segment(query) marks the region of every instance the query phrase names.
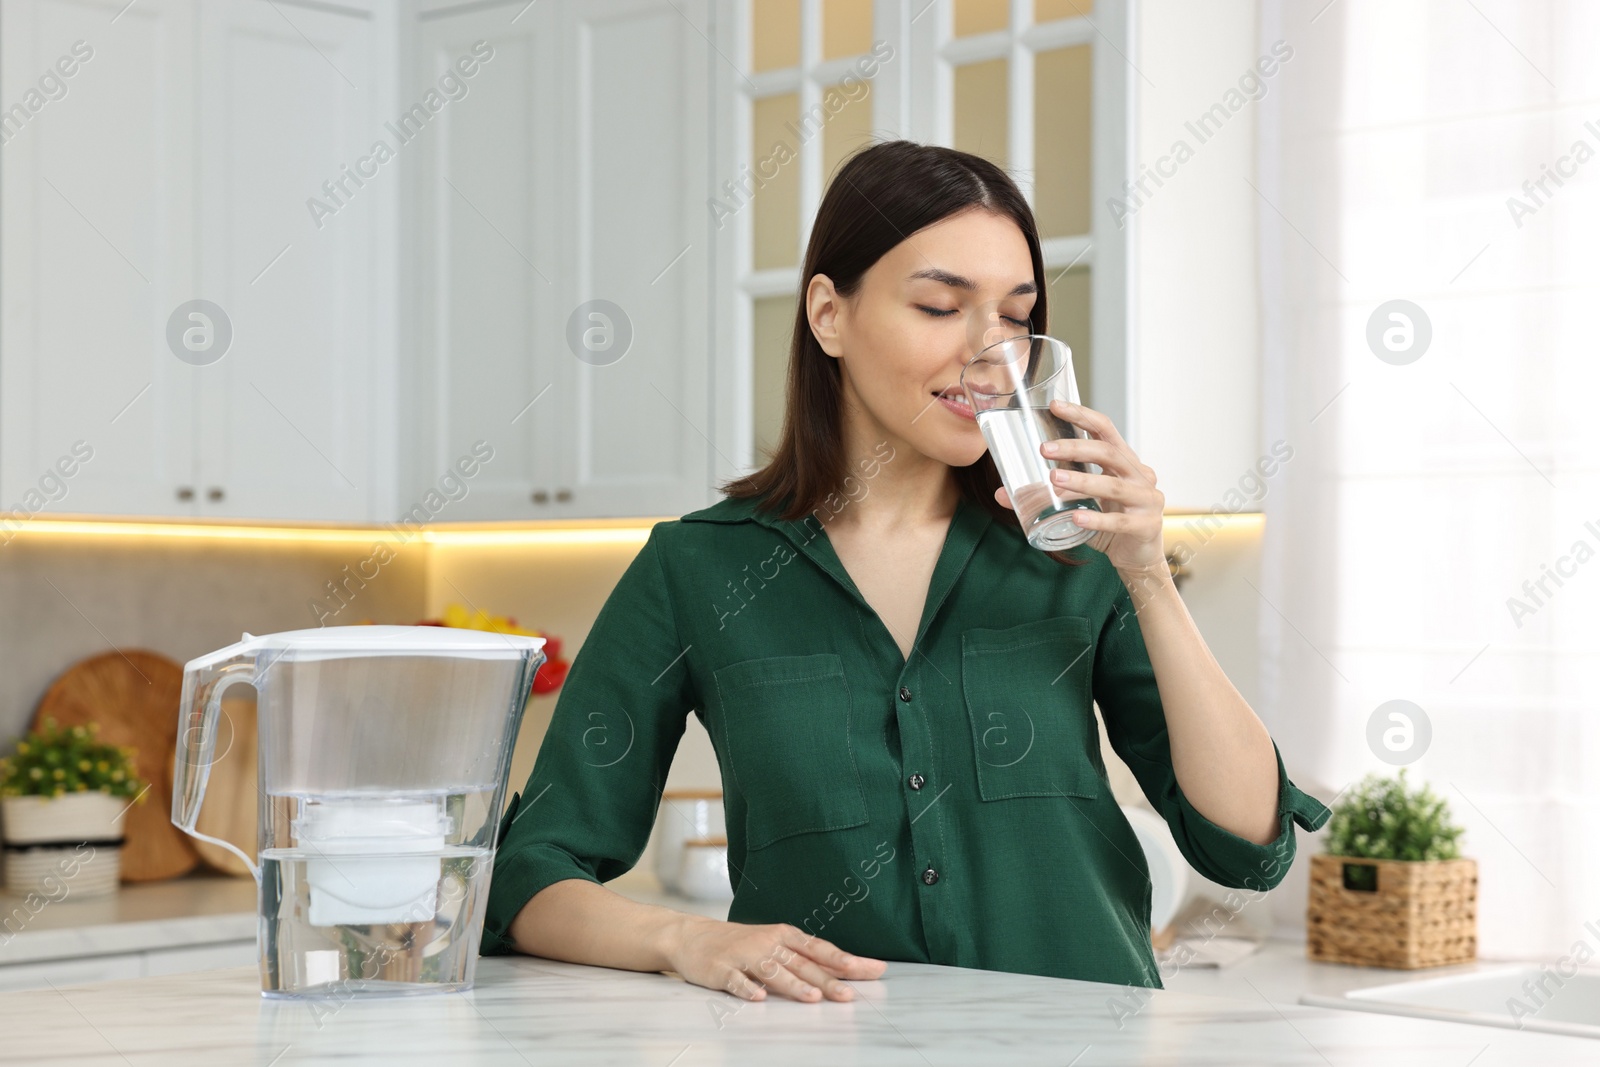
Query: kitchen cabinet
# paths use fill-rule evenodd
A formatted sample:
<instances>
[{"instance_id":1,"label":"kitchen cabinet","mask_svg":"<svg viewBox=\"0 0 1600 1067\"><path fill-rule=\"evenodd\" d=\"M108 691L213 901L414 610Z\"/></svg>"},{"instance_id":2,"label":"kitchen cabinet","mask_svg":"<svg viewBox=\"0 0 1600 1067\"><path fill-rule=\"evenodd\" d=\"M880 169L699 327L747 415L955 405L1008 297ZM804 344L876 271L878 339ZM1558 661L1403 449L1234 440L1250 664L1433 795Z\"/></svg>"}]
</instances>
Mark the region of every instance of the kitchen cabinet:
<instances>
[{"instance_id":1,"label":"kitchen cabinet","mask_svg":"<svg viewBox=\"0 0 1600 1067\"><path fill-rule=\"evenodd\" d=\"M0 992L6 992L134 978L166 976L219 968L249 966L258 962L258 949L254 939L224 943L109 954L15 964L0 964Z\"/></svg>"},{"instance_id":2,"label":"kitchen cabinet","mask_svg":"<svg viewBox=\"0 0 1600 1067\"><path fill-rule=\"evenodd\" d=\"M780 268L751 258L759 204L722 225L711 196L758 157L752 107L776 96L809 106L864 59L823 58L811 3L801 66L741 76L753 19L743 0L583 0L525 5L439 0L202 4L197 0L0 0L0 505L18 513L343 521L534 519L679 514L716 500L714 481L752 469L758 413L769 438L780 407L788 314L809 221L836 158L868 134L962 144L963 70L1013 63L1005 136L985 126L986 144L1028 184L1041 140L1029 70L1092 48L1093 105L1092 159L1093 205L1106 205L1131 164L1176 125L1184 94L1147 92L1134 124L1149 134L1131 150L1123 130L1129 70L1098 43L1132 36L1125 5L1107 0L1096 22L1064 17L1005 38L951 39L947 0L908 28L893 0L877 0L869 29L877 69L870 96L835 131L798 143ZM1091 353L1093 397L1160 472L1172 508L1213 507L1267 450L1255 425L1254 304L1238 293L1250 271L1209 271L1205 317L1168 314L1189 289L1164 294L1173 245L1212 254L1221 244L1188 240L1175 218L1199 218L1250 143L1233 135L1225 150L1120 228L1096 206L1088 231L1047 234L1045 257L1067 333L1076 321ZM1229 220L1248 217L1253 193L1234 181ZM203 298L223 315L192 320L185 305ZM171 340L208 334L214 347L193 353ZM1141 48L1183 38L1141 29ZM1183 450L1203 424L1214 448Z\"/></svg>"},{"instance_id":3,"label":"kitchen cabinet","mask_svg":"<svg viewBox=\"0 0 1600 1067\"><path fill-rule=\"evenodd\" d=\"M378 129L392 58L392 23L378 4L201 4L196 0L154 0L134 5L8 0L0 7L0 107L7 107L0 179L0 500L16 511L366 521L392 510L394 473L382 440L393 433L391 274L395 181L350 185L337 214L314 222L308 207Z\"/></svg>"},{"instance_id":4,"label":"kitchen cabinet","mask_svg":"<svg viewBox=\"0 0 1600 1067\"><path fill-rule=\"evenodd\" d=\"M144 977L143 953L124 953L114 955L95 956L74 959L0 966L0 991L9 992L27 989L45 988L51 985L74 985L131 978Z\"/></svg>"},{"instance_id":5,"label":"kitchen cabinet","mask_svg":"<svg viewBox=\"0 0 1600 1067\"><path fill-rule=\"evenodd\" d=\"M392 450L380 444L392 432L393 380L390 278L397 182L370 163L363 179L359 160L382 126L387 67L393 62L382 6L229 4L198 6L199 75L197 196L199 294L219 303L233 320L233 348L217 363L197 369L195 478L201 515L359 521L381 518L392 497Z\"/></svg>"},{"instance_id":6,"label":"kitchen cabinet","mask_svg":"<svg viewBox=\"0 0 1600 1067\"><path fill-rule=\"evenodd\" d=\"M110 25L108 8L57 2L7 2L0 4L0 172L0 504L26 516L41 510L133 514L194 514L198 505L175 500L177 488L194 485L196 370L173 357L164 340L166 309L195 295L194 174L187 164L197 149L191 110L195 93L195 24L191 0L151 0Z\"/></svg>"},{"instance_id":7,"label":"kitchen cabinet","mask_svg":"<svg viewBox=\"0 0 1600 1067\"><path fill-rule=\"evenodd\" d=\"M0 101L23 101L40 76L52 87L6 131L0 191L0 500L24 513L347 521L573 518L680 513L710 502L706 40L704 0L541 4L200 4L195 0L155 0L126 8L48 0L6 0L0 10ZM473 478L461 479L462 460L489 455ZM69 57L72 75L51 73L59 54Z\"/></svg>"},{"instance_id":8,"label":"kitchen cabinet","mask_svg":"<svg viewBox=\"0 0 1600 1067\"><path fill-rule=\"evenodd\" d=\"M865 144L901 137L983 156L1007 172L1033 207L1048 303L1048 321L1035 326L1069 343L1086 402L1126 428L1130 374L1128 312L1132 289L1128 234L1106 206L1121 194L1129 172L1128 128L1133 98L1129 42L1133 20L1126 0L1098 0L1094 3L965 4L949 0L917 0L911 12L898 0L836 4L815 0L770 5L748 0L715 0L715 149L720 208L715 278L717 457L744 471L758 464L779 443L791 343L807 241L821 201L844 160Z\"/></svg>"},{"instance_id":9,"label":"kitchen cabinet","mask_svg":"<svg viewBox=\"0 0 1600 1067\"><path fill-rule=\"evenodd\" d=\"M199 875L162 881L121 885L114 894L84 897L71 892L40 904L38 900L0 890L0 991L32 989L254 964L258 959L256 887L252 879Z\"/></svg>"},{"instance_id":10,"label":"kitchen cabinet","mask_svg":"<svg viewBox=\"0 0 1600 1067\"><path fill-rule=\"evenodd\" d=\"M708 282L707 43L696 29L708 16L702 0L575 0L516 9L471 3L419 6L408 29L406 96L419 95L454 68L468 91L448 104L415 143L403 216L409 344L402 355L405 472L401 511L424 499L480 441L494 450L466 492L434 517L441 520L570 518L678 514L710 503Z\"/></svg>"}]
</instances>

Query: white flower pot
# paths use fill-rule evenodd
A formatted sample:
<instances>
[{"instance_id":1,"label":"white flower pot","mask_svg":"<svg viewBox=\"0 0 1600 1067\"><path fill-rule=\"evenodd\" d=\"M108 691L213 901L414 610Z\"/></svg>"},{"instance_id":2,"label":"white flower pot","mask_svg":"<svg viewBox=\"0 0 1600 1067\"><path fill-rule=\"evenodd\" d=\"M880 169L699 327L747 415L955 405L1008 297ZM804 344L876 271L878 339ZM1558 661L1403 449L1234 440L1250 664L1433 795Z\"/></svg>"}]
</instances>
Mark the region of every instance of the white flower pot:
<instances>
[{"instance_id":1,"label":"white flower pot","mask_svg":"<svg viewBox=\"0 0 1600 1067\"><path fill-rule=\"evenodd\" d=\"M37 892L55 901L66 896L87 897L112 893L119 883L121 842L128 799L96 792L84 792L49 798L30 796L0 798L5 846L5 883L8 891L19 896Z\"/></svg>"}]
</instances>

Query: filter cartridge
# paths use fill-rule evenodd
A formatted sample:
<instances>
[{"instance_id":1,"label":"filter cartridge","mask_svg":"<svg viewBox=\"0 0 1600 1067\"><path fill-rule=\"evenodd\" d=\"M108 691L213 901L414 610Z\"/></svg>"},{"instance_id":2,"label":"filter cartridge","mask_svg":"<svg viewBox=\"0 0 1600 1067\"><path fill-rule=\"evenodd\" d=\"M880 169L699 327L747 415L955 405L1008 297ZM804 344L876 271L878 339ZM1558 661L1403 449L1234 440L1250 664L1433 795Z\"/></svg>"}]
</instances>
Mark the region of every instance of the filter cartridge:
<instances>
[{"instance_id":1,"label":"filter cartridge","mask_svg":"<svg viewBox=\"0 0 1600 1067\"><path fill-rule=\"evenodd\" d=\"M438 884L441 876L441 855L451 824L440 799L360 798L317 798L303 801L299 816L293 820L298 846L306 851L310 923L314 926L359 925L432 921L436 913Z\"/></svg>"}]
</instances>

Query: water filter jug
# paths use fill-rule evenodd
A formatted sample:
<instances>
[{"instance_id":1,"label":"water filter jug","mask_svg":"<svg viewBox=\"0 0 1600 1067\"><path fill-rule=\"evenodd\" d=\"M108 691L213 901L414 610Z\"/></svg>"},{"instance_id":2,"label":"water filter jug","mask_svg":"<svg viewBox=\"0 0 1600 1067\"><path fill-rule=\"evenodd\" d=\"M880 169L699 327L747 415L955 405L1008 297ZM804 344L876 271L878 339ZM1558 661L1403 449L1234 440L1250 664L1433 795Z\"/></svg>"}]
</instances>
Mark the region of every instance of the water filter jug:
<instances>
[{"instance_id":1,"label":"water filter jug","mask_svg":"<svg viewBox=\"0 0 1600 1067\"><path fill-rule=\"evenodd\" d=\"M472 986L499 820L513 748L534 674L544 661L543 638L432 626L354 625L254 636L185 664L174 774L171 821L186 833L234 852L247 863L258 884L258 938L263 995L279 997L336 997L461 991ZM257 696L259 835L257 857L195 828L217 749L221 697L234 684L253 685Z\"/></svg>"}]
</instances>

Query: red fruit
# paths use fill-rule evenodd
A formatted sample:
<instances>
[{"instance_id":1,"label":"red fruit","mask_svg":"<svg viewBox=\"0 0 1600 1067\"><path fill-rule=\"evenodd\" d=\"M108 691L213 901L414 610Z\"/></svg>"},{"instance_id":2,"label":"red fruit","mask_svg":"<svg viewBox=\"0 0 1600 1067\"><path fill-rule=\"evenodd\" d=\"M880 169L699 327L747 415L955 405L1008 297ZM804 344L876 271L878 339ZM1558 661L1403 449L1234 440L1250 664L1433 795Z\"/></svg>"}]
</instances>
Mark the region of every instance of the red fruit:
<instances>
[{"instance_id":1,"label":"red fruit","mask_svg":"<svg viewBox=\"0 0 1600 1067\"><path fill-rule=\"evenodd\" d=\"M569 666L568 661L558 660L551 660L541 665L536 674L531 687L532 692L539 694L552 692L560 686L567 674Z\"/></svg>"},{"instance_id":2,"label":"red fruit","mask_svg":"<svg viewBox=\"0 0 1600 1067\"><path fill-rule=\"evenodd\" d=\"M548 661L553 661L561 659L562 642L559 638L548 635L543 635L545 638L545 644L543 650Z\"/></svg>"}]
</instances>

